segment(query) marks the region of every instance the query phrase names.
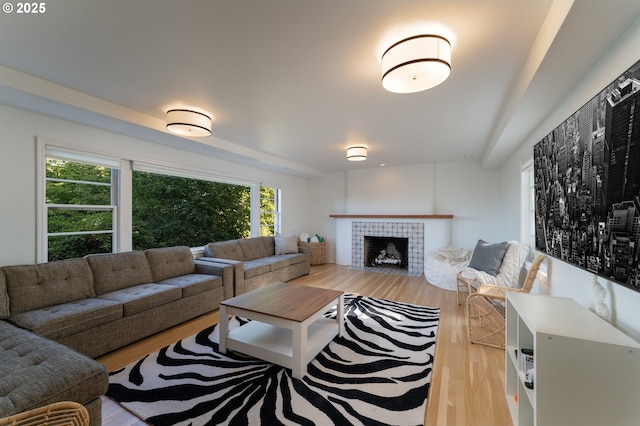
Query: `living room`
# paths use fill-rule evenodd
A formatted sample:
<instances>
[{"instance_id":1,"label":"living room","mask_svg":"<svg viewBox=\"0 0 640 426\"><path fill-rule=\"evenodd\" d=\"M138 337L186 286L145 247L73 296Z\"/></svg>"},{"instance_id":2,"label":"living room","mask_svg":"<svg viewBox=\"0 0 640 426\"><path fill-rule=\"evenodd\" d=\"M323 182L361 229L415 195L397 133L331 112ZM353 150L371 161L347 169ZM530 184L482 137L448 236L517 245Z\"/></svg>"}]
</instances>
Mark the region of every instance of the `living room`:
<instances>
[{"instance_id":1,"label":"living room","mask_svg":"<svg viewBox=\"0 0 640 426\"><path fill-rule=\"evenodd\" d=\"M379 167L374 140L370 142L369 159L356 165L347 162L345 155L348 140L330 140L324 146L344 163L341 169L328 168L320 174L311 161L301 165L264 151L243 156L244 150L214 138L208 145L186 138L177 138L164 130L164 114L143 112L104 99L104 90L93 92L80 84L76 87L48 76L20 70L20 62L0 60L0 127L4 133L0 141L3 164L0 174L0 185L5 202L0 210L0 266L36 263L37 229L36 138L43 138L58 146L96 153L131 161L145 161L169 168L188 169L233 180L271 183L282 190L282 233L316 233L327 236L327 263L337 263L338 255L335 214L412 215L451 214L450 246L472 249L479 238L492 242L524 239L521 206L526 193L522 185L522 167L532 160L534 145L599 91L640 58L640 11L634 1L615 1L613 7L619 14L597 4L575 5L576 13L564 24L574 30L558 40L586 38L601 21L579 22L585 7L601 10L602 27L607 27L608 19L625 21L609 33L604 30L597 44L586 46L598 55L582 62L572 56L580 44L554 45L544 63L550 70L546 80L535 80L535 85L518 89L521 96L531 96L531 91L550 98L543 111L536 111L537 122L528 122L528 113L500 102L500 109L519 112L512 116L517 125L527 130L516 134L515 146L496 161L484 156L485 152L501 151L502 146L485 146L483 140L478 154L469 159L461 155L431 162L420 155L421 161ZM572 298L585 307L592 309L594 302L589 273L551 257L547 262L548 294ZM615 327L640 340L640 323L636 315L640 294L618 284L606 282L607 301L613 313L612 320ZM26 18L4 13L0 18L1 51L13 50L15 56L32 56L30 43L21 48L20 40L26 29L14 35L14 25L28 27ZM553 81L554 67L574 69L559 82ZM51 55L74 56L72 48ZM487 138L492 142L513 137L507 135ZM476 110L484 107L481 98L474 100ZM428 155L429 135L422 139ZM453 71L462 63L456 61L454 49ZM463 126L456 118L446 124ZM101 79L110 79L106 66ZM498 131L511 128L494 123ZM384 140L379 144L394 145L394 140ZM517 81L508 86L518 92ZM372 78L379 86L379 74ZM158 87L155 94L156 99L163 88ZM448 90L444 84L436 90ZM206 102L196 98L189 102ZM499 2L486 2L493 7ZM4 25L11 18L11 26ZM504 98L504 102L517 100Z\"/></svg>"}]
</instances>

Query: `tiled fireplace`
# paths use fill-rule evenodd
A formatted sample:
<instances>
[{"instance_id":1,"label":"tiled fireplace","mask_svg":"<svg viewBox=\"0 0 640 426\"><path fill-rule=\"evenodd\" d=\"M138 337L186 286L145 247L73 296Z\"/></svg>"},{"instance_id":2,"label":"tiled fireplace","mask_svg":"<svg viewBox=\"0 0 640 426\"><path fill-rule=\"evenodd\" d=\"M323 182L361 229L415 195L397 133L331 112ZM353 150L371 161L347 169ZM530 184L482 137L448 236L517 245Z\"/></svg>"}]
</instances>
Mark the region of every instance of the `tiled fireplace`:
<instances>
[{"instance_id":1,"label":"tiled fireplace","mask_svg":"<svg viewBox=\"0 0 640 426\"><path fill-rule=\"evenodd\" d=\"M424 271L424 223L414 222L388 222L352 221L352 236L351 247L352 251L351 268L353 269L413 276L421 276ZM375 247L379 261L373 260L370 253L371 247Z\"/></svg>"}]
</instances>

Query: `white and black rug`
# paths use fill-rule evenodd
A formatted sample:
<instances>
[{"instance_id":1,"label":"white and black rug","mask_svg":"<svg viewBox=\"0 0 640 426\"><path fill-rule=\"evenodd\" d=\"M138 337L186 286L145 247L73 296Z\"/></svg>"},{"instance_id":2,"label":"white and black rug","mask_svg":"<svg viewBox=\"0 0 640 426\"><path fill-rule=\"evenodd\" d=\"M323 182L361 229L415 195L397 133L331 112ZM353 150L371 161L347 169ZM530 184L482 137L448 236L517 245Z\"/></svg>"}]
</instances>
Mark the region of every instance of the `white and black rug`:
<instances>
[{"instance_id":1,"label":"white and black rug","mask_svg":"<svg viewBox=\"0 0 640 426\"><path fill-rule=\"evenodd\" d=\"M156 352L111 374L107 396L152 425L209 425L220 424L243 425L251 424L276 425L347 425L352 424L375 425L412 425L423 424L435 349L436 334L439 318L439 309L360 296L345 296L345 329L342 337L336 337L308 366L308 373L302 380L292 379L291 370L233 352L222 355L218 351L218 330L217 325ZM231 330L247 320L235 317L230 322ZM325 315L335 317L335 309Z\"/></svg>"}]
</instances>

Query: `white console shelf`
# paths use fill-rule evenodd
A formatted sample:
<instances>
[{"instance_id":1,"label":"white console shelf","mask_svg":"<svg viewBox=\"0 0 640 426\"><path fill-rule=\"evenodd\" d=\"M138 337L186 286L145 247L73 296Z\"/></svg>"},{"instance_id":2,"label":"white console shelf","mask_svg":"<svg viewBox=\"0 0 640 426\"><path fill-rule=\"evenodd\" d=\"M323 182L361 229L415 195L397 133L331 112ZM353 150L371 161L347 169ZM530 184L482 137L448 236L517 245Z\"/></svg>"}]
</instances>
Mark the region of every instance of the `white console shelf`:
<instances>
[{"instance_id":1,"label":"white console shelf","mask_svg":"<svg viewBox=\"0 0 640 426\"><path fill-rule=\"evenodd\" d=\"M505 381L506 398L515 426L625 425L640 424L640 344L573 300L566 298L516 293L507 293L506 314ZM519 355L521 348L534 349L534 389L525 388L525 374L522 370Z\"/></svg>"}]
</instances>

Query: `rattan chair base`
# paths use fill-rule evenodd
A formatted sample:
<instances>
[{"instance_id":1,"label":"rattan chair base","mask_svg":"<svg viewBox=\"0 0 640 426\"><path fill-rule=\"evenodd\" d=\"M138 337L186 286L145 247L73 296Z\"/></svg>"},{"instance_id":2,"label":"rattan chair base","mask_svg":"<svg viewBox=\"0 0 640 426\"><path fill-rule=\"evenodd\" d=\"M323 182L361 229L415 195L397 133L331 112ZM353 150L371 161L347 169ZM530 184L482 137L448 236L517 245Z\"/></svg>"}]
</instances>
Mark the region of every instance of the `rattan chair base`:
<instances>
[{"instance_id":1,"label":"rattan chair base","mask_svg":"<svg viewBox=\"0 0 640 426\"><path fill-rule=\"evenodd\" d=\"M1 419L0 420L0 426L89 426L89 415L87 409L79 403L68 401L64 401L51 404L28 411L20 413Z\"/></svg>"},{"instance_id":2,"label":"rattan chair base","mask_svg":"<svg viewBox=\"0 0 640 426\"><path fill-rule=\"evenodd\" d=\"M498 303L494 303L482 296L475 294L467 299L467 323L468 338L470 342L498 348L505 348L505 331L504 310L503 306Z\"/></svg>"}]
</instances>

